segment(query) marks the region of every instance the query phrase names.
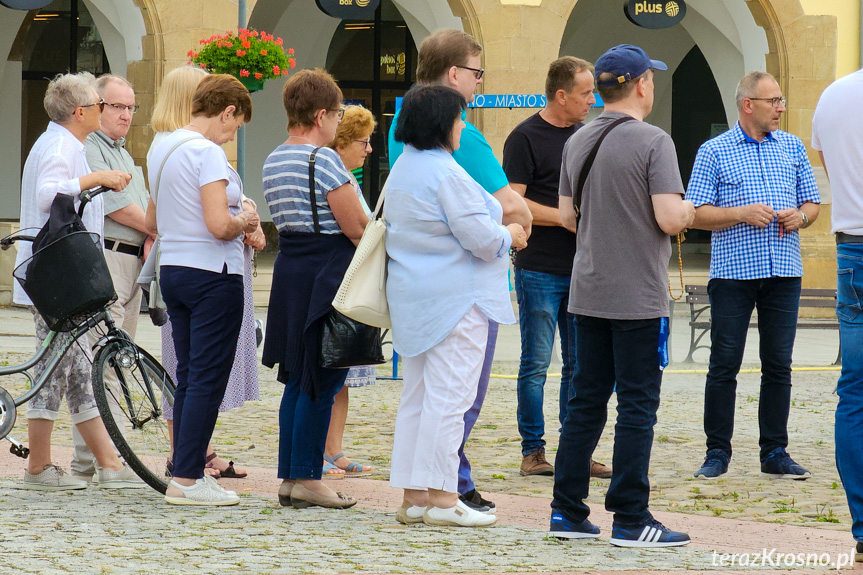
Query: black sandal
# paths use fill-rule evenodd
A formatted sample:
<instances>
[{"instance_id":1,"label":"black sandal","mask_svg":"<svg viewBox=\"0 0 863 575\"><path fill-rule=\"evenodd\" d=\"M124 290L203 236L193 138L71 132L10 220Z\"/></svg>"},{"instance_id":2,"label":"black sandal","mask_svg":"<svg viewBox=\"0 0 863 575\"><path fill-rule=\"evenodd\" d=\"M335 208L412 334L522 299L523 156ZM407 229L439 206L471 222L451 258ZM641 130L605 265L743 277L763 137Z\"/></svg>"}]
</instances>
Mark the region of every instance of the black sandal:
<instances>
[{"instance_id":1,"label":"black sandal","mask_svg":"<svg viewBox=\"0 0 863 575\"><path fill-rule=\"evenodd\" d=\"M223 470L219 471L219 478L231 478L238 479L247 477L248 473L237 473L235 469L233 461L229 461L229 465ZM214 459L219 456L214 452L209 456L207 458L207 467L215 469L211 462Z\"/></svg>"}]
</instances>

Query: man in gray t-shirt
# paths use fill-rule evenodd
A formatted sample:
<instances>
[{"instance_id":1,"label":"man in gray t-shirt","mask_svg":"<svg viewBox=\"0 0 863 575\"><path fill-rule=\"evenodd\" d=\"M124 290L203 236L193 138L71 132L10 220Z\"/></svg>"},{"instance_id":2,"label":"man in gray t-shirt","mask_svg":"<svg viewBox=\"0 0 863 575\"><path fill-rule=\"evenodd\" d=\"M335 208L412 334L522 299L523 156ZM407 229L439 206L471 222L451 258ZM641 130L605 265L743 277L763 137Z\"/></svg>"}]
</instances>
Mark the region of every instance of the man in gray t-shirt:
<instances>
[{"instance_id":1,"label":"man in gray t-shirt","mask_svg":"<svg viewBox=\"0 0 863 575\"><path fill-rule=\"evenodd\" d=\"M587 520L590 510L584 502L589 490L591 453L606 423L608 400L617 386L618 415L614 440L614 472L606 497L606 508L614 513L611 544L628 547L662 547L686 545L690 540L687 534L671 531L655 520L648 511L649 483L647 475L660 392L663 349L668 327L667 266L671 251L669 235L679 233L694 220L693 203L684 201L674 145L667 133L642 121L652 110L654 95L653 70L667 70L665 63L650 59L641 48L622 44L601 55L595 66L598 90L606 105L604 114L571 136L564 149L559 204L561 218L568 229L576 228L578 248L575 255L568 310L576 316L577 366L556 460L550 534L563 539L598 538L600 530ZM595 158L579 195L579 178L594 149Z\"/></svg>"}]
</instances>

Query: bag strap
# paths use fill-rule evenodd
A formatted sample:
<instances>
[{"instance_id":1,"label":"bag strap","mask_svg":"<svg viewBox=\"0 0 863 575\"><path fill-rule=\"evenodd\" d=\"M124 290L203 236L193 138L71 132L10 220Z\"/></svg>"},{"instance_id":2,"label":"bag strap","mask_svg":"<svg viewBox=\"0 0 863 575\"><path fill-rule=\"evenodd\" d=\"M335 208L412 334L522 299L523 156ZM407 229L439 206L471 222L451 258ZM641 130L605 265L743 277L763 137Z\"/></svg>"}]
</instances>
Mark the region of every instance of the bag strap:
<instances>
[{"instance_id":1,"label":"bag strap","mask_svg":"<svg viewBox=\"0 0 863 575\"><path fill-rule=\"evenodd\" d=\"M377 219L382 216L382 212L383 208L387 185L385 181L385 183L377 201L376 206L371 218L373 221Z\"/></svg>"},{"instance_id":2,"label":"bag strap","mask_svg":"<svg viewBox=\"0 0 863 575\"><path fill-rule=\"evenodd\" d=\"M318 213L317 211L315 173L316 158L317 152L324 146L317 146L311 153L309 157L309 182L310 200L312 211L314 233L321 234Z\"/></svg>"},{"instance_id":3,"label":"bag strap","mask_svg":"<svg viewBox=\"0 0 863 575\"><path fill-rule=\"evenodd\" d=\"M580 218L580 207L582 200L583 189L600 147L603 141L606 137L614 128L623 123L629 121L636 119L630 116L625 116L614 121L603 131L591 151L588 155L583 165L580 173L576 190L573 196L573 205L576 215L576 219Z\"/></svg>"},{"instance_id":4,"label":"bag strap","mask_svg":"<svg viewBox=\"0 0 863 575\"><path fill-rule=\"evenodd\" d=\"M150 194L153 199L154 204L156 205L159 186L163 169L170 155L180 146L190 141L198 139L204 139L203 135L196 134L196 135L185 138L180 141L173 146L166 155L161 164L157 173L156 183L154 187L150 190Z\"/></svg>"}]
</instances>

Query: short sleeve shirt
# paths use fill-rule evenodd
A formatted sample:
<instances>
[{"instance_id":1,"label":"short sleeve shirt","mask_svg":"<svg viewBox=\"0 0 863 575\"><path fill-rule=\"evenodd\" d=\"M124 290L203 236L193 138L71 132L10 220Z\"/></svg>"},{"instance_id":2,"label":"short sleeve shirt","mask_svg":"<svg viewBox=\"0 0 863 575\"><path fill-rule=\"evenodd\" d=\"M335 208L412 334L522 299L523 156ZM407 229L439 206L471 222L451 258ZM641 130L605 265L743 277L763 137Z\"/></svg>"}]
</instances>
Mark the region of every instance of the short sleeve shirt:
<instances>
[{"instance_id":1,"label":"short sleeve shirt","mask_svg":"<svg viewBox=\"0 0 863 575\"><path fill-rule=\"evenodd\" d=\"M203 215L201 188L212 182L225 181L229 213L233 216L239 214L242 209L242 183L237 173L230 165L222 148L192 131L180 129L165 137L152 152L150 172L154 174L163 166L157 190L155 184L151 190L156 207L158 227L161 240L160 265L182 266L219 273L227 267L227 274L242 275L244 268L242 233L230 240L216 239L207 227ZM174 145L189 138L172 151Z\"/></svg>"},{"instance_id":2,"label":"short sleeve shirt","mask_svg":"<svg viewBox=\"0 0 863 575\"><path fill-rule=\"evenodd\" d=\"M667 269L671 251L670 237L660 229L656 221L651 196L659 194L683 194L675 148L670 136L659 128L641 121L629 121L615 127L602 143L583 189L580 219L578 225L578 249L575 254L568 310L572 313L608 319L635 320L668 317ZM574 134L564 148L559 195L572 198L585 159L601 134L610 123L625 116L621 113L605 112Z\"/></svg>"},{"instance_id":3,"label":"short sleeve shirt","mask_svg":"<svg viewBox=\"0 0 863 575\"><path fill-rule=\"evenodd\" d=\"M458 164L487 192L492 194L509 184L505 173L484 136L470 123L465 121L466 126L461 135L460 146L452 155ZM404 143L395 140L395 132L400 113L397 113L391 126L388 139L389 162L391 170L395 162L404 150ZM462 119L466 117L463 112Z\"/></svg>"},{"instance_id":4,"label":"short sleeve shirt","mask_svg":"<svg viewBox=\"0 0 863 575\"><path fill-rule=\"evenodd\" d=\"M583 124L579 123L570 127L562 128L549 124L538 112L520 123L510 134L505 142L503 156L503 167L509 182L526 186L525 198L544 206L557 208L562 155L565 143ZM516 254L515 268L559 275L570 275L576 247L576 235L564 227L534 225L527 247Z\"/></svg>"},{"instance_id":5,"label":"short sleeve shirt","mask_svg":"<svg viewBox=\"0 0 863 575\"><path fill-rule=\"evenodd\" d=\"M89 135L86 140L87 157L88 163L93 171L108 170L119 170L132 174L131 182L121 191L106 194L104 199L105 213L104 234L105 238L139 246L143 244L147 236L144 232L119 223L112 219L109 214L133 204L146 211L149 198L142 169L135 165L134 161L121 142L112 140L102 132L98 131Z\"/></svg>"},{"instance_id":6,"label":"short sleeve shirt","mask_svg":"<svg viewBox=\"0 0 863 575\"><path fill-rule=\"evenodd\" d=\"M732 129L702 144L696 157L686 196L695 206L710 205L722 208L736 207L756 203L768 205L775 211L798 207L807 202L820 203L820 197L806 150L799 138L780 130L770 132L760 143L748 136L737 123ZM742 223L712 232L710 278L744 280L777 277L802 277L803 271L798 231L780 231L780 224L775 218L765 229Z\"/></svg>"},{"instance_id":7,"label":"short sleeve shirt","mask_svg":"<svg viewBox=\"0 0 863 575\"><path fill-rule=\"evenodd\" d=\"M311 153L317 146L309 144L295 145L281 144L269 155L263 166L263 189L274 223L279 231L286 231L314 233L314 229L309 182L309 161ZM316 204L321 234L338 234L342 232L327 201L327 194L352 180L337 151L322 146L317 152L314 172Z\"/></svg>"}]
</instances>

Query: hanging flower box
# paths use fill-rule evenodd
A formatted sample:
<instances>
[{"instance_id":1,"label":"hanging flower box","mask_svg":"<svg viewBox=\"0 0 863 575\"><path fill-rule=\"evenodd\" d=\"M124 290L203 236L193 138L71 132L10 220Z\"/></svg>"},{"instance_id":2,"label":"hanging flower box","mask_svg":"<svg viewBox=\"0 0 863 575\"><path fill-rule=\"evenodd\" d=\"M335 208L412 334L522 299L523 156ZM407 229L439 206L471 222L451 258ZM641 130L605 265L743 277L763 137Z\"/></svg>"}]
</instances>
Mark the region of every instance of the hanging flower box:
<instances>
[{"instance_id":1,"label":"hanging flower box","mask_svg":"<svg viewBox=\"0 0 863 575\"><path fill-rule=\"evenodd\" d=\"M290 69L296 66L293 48L283 49L283 38L277 38L270 34L253 30L239 29L238 34L228 30L224 35L214 35L207 39L199 40L202 47L199 51L191 50L187 53L190 64L196 65L213 73L229 74L236 77L252 92L263 89L264 81L288 75Z\"/></svg>"}]
</instances>

